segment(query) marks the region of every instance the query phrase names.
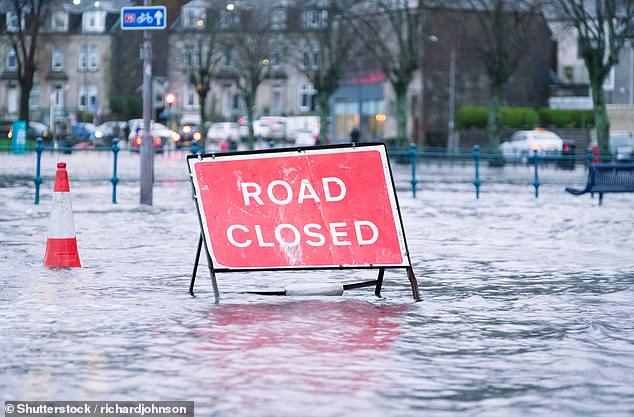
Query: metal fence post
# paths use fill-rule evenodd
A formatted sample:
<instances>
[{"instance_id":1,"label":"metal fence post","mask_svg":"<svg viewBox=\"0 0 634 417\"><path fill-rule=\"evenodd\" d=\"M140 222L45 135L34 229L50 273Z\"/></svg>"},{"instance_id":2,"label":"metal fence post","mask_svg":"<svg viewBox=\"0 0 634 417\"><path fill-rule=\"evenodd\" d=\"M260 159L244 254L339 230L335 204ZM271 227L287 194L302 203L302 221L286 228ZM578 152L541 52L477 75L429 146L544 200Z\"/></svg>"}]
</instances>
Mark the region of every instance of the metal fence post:
<instances>
[{"instance_id":1,"label":"metal fence post","mask_svg":"<svg viewBox=\"0 0 634 417\"><path fill-rule=\"evenodd\" d=\"M476 198L479 199L481 181L480 180L480 148L478 145L474 145L473 150L473 155L475 167L475 179L473 182L476 192Z\"/></svg>"},{"instance_id":2,"label":"metal fence post","mask_svg":"<svg viewBox=\"0 0 634 417\"><path fill-rule=\"evenodd\" d=\"M416 188L417 184L416 173L416 168L418 152L417 145L411 142L409 151L410 153L411 173L412 177L410 181L412 185L412 194L413 198L416 198Z\"/></svg>"},{"instance_id":3,"label":"metal fence post","mask_svg":"<svg viewBox=\"0 0 634 417\"><path fill-rule=\"evenodd\" d=\"M40 186L42 183L42 179L40 174L41 170L41 155L43 151L43 140L41 137L37 137L36 142L37 142L35 147L36 155L36 170L34 179L35 187L35 193L34 204L39 204L40 198Z\"/></svg>"},{"instance_id":4,"label":"metal fence post","mask_svg":"<svg viewBox=\"0 0 634 417\"><path fill-rule=\"evenodd\" d=\"M539 156L537 150L534 150L533 153L534 159L533 157L534 167L534 180L533 184L535 189L535 198L539 198L539 187L540 185L538 172L539 162Z\"/></svg>"},{"instance_id":5,"label":"metal fence post","mask_svg":"<svg viewBox=\"0 0 634 417\"><path fill-rule=\"evenodd\" d=\"M590 165L593 163L594 159L594 155L592 149L588 148L586 153L586 157L588 161L588 165Z\"/></svg>"},{"instance_id":6,"label":"metal fence post","mask_svg":"<svg viewBox=\"0 0 634 417\"><path fill-rule=\"evenodd\" d=\"M117 165L118 153L120 150L118 143L120 139L114 138L112 143L113 161L113 175L111 181L113 187L112 192L112 203L115 204L117 203L116 189L119 179L117 176Z\"/></svg>"},{"instance_id":7,"label":"metal fence post","mask_svg":"<svg viewBox=\"0 0 634 417\"><path fill-rule=\"evenodd\" d=\"M195 155L200 153L200 148L197 142L195 141L194 141L191 146L191 154ZM196 197L195 190L193 182L192 183L192 199L196 200L195 199Z\"/></svg>"},{"instance_id":8,"label":"metal fence post","mask_svg":"<svg viewBox=\"0 0 634 417\"><path fill-rule=\"evenodd\" d=\"M199 153L200 149L200 147L197 142L198 141L194 141L191 146L191 153L195 155L195 154Z\"/></svg>"}]
</instances>

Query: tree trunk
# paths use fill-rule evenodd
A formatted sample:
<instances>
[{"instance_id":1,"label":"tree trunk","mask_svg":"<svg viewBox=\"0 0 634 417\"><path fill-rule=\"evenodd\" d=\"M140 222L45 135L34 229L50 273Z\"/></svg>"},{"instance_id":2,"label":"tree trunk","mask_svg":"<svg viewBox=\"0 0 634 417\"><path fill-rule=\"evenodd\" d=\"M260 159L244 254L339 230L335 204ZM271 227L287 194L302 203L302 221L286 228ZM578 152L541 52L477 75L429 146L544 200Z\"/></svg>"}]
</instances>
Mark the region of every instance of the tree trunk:
<instances>
[{"instance_id":1,"label":"tree trunk","mask_svg":"<svg viewBox=\"0 0 634 417\"><path fill-rule=\"evenodd\" d=\"M600 161L610 161L611 157L609 149L609 120L607 115L605 95L603 89L603 81L596 80L591 80L591 86L593 102L593 107L599 154Z\"/></svg>"},{"instance_id":2,"label":"tree trunk","mask_svg":"<svg viewBox=\"0 0 634 417\"><path fill-rule=\"evenodd\" d=\"M395 87L396 101L396 109L397 131L397 141L398 145L404 146L408 144L407 123L407 88L399 88Z\"/></svg>"},{"instance_id":3,"label":"tree trunk","mask_svg":"<svg viewBox=\"0 0 634 417\"><path fill-rule=\"evenodd\" d=\"M248 125L248 143L249 149L254 149L255 140L254 129L253 125L254 111L253 106L254 108L254 95L250 93L244 94L244 99L246 108Z\"/></svg>"},{"instance_id":4,"label":"tree trunk","mask_svg":"<svg viewBox=\"0 0 634 417\"><path fill-rule=\"evenodd\" d=\"M206 143L206 132L203 132L205 126L206 120L206 98L209 91L205 89L198 92L199 103L200 125L199 129L201 134L201 145L202 149L205 149Z\"/></svg>"},{"instance_id":5,"label":"tree trunk","mask_svg":"<svg viewBox=\"0 0 634 417\"><path fill-rule=\"evenodd\" d=\"M331 94L324 92L320 92L318 97L320 110L319 109L320 123L319 134L320 144L329 144L329 132L330 102L330 98Z\"/></svg>"},{"instance_id":6,"label":"tree trunk","mask_svg":"<svg viewBox=\"0 0 634 417\"><path fill-rule=\"evenodd\" d=\"M19 120L23 120L27 122L28 127L29 115L29 100L31 89L31 87L26 87L21 85L20 88L21 92L20 96L19 111Z\"/></svg>"},{"instance_id":7,"label":"tree trunk","mask_svg":"<svg viewBox=\"0 0 634 417\"><path fill-rule=\"evenodd\" d=\"M502 91L502 87L494 82L491 86L488 107L487 131L490 150L495 160L498 160L500 156L499 152L500 138L500 131L501 119L500 110Z\"/></svg>"}]
</instances>

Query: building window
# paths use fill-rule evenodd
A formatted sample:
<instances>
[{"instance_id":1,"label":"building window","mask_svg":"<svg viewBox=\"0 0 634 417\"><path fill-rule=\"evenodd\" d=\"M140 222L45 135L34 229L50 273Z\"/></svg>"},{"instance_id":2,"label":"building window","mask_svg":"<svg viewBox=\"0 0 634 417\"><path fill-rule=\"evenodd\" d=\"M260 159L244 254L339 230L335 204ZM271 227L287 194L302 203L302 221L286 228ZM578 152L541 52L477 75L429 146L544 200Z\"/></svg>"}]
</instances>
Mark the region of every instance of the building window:
<instances>
[{"instance_id":1,"label":"building window","mask_svg":"<svg viewBox=\"0 0 634 417\"><path fill-rule=\"evenodd\" d=\"M302 25L304 29L322 29L327 27L328 23L328 10L307 10L302 13Z\"/></svg>"},{"instance_id":2,"label":"building window","mask_svg":"<svg viewBox=\"0 0 634 417\"><path fill-rule=\"evenodd\" d=\"M29 108L32 109L39 107L39 89L37 85L33 85L29 96Z\"/></svg>"},{"instance_id":3,"label":"building window","mask_svg":"<svg viewBox=\"0 0 634 417\"><path fill-rule=\"evenodd\" d=\"M80 44L79 65L79 71L83 72L86 71L97 71L99 66L97 50L96 45L92 44Z\"/></svg>"},{"instance_id":4,"label":"building window","mask_svg":"<svg viewBox=\"0 0 634 417\"><path fill-rule=\"evenodd\" d=\"M272 46L270 54L270 63L273 69L276 70L280 68L282 64L283 57L281 45L276 44Z\"/></svg>"},{"instance_id":5,"label":"building window","mask_svg":"<svg viewBox=\"0 0 634 417\"><path fill-rule=\"evenodd\" d=\"M6 28L7 32L16 32L20 30L24 30L25 22L24 15L22 15L21 21L21 25L18 24L20 20L17 12L6 12Z\"/></svg>"},{"instance_id":6,"label":"building window","mask_svg":"<svg viewBox=\"0 0 634 417\"><path fill-rule=\"evenodd\" d=\"M18 88L14 85L9 85L7 93L7 111L9 115L13 115L17 113L18 109Z\"/></svg>"},{"instance_id":7,"label":"building window","mask_svg":"<svg viewBox=\"0 0 634 417\"><path fill-rule=\"evenodd\" d=\"M278 85L274 86L272 91L271 110L271 114L274 115L280 115L282 112L282 87Z\"/></svg>"},{"instance_id":8,"label":"building window","mask_svg":"<svg viewBox=\"0 0 634 417\"><path fill-rule=\"evenodd\" d=\"M17 57L16 52L14 48L9 48L7 51L5 59L5 65L6 71L11 72L15 72L17 69Z\"/></svg>"},{"instance_id":9,"label":"building window","mask_svg":"<svg viewBox=\"0 0 634 417\"><path fill-rule=\"evenodd\" d=\"M192 43L187 43L185 46L185 61L187 68L192 69L196 69L200 67L201 63L201 47L200 42L194 42Z\"/></svg>"},{"instance_id":10,"label":"building window","mask_svg":"<svg viewBox=\"0 0 634 417\"><path fill-rule=\"evenodd\" d=\"M286 29L287 25L287 13L286 9L274 9L271 13L271 30L282 30Z\"/></svg>"},{"instance_id":11,"label":"building window","mask_svg":"<svg viewBox=\"0 0 634 417\"><path fill-rule=\"evenodd\" d=\"M188 83L184 88L183 101L183 105L185 109L192 110L198 107L198 95L194 85Z\"/></svg>"},{"instance_id":12,"label":"building window","mask_svg":"<svg viewBox=\"0 0 634 417\"><path fill-rule=\"evenodd\" d=\"M353 128L358 128L359 124L358 103L351 101L337 101L334 106L336 137L337 139L348 138L350 133Z\"/></svg>"},{"instance_id":13,"label":"building window","mask_svg":"<svg viewBox=\"0 0 634 417\"><path fill-rule=\"evenodd\" d=\"M84 110L90 110L96 112L98 107L97 96L97 86L92 84L87 85L80 85L79 90L79 101L78 105L79 109Z\"/></svg>"},{"instance_id":14,"label":"building window","mask_svg":"<svg viewBox=\"0 0 634 417\"><path fill-rule=\"evenodd\" d=\"M63 71L63 51L61 47L55 46L52 49L52 64L51 68L53 72L59 72Z\"/></svg>"},{"instance_id":15,"label":"building window","mask_svg":"<svg viewBox=\"0 0 634 417\"><path fill-rule=\"evenodd\" d=\"M316 111L317 107L316 102L316 92L311 83L307 83L300 86L299 99L299 109L301 112Z\"/></svg>"},{"instance_id":16,"label":"building window","mask_svg":"<svg viewBox=\"0 0 634 417\"><path fill-rule=\"evenodd\" d=\"M219 23L220 29L230 29L236 27L239 23L239 17L238 13L234 11L222 10L220 13L220 21Z\"/></svg>"},{"instance_id":17,"label":"building window","mask_svg":"<svg viewBox=\"0 0 634 417\"><path fill-rule=\"evenodd\" d=\"M63 86L61 85L55 85L53 88L52 95L51 100L52 98L52 105L56 107L63 107L64 103L64 93Z\"/></svg>"},{"instance_id":18,"label":"building window","mask_svg":"<svg viewBox=\"0 0 634 417\"><path fill-rule=\"evenodd\" d=\"M225 68L231 68L233 64L232 59L232 54L230 50L228 50L224 52L223 60L223 64Z\"/></svg>"},{"instance_id":19,"label":"building window","mask_svg":"<svg viewBox=\"0 0 634 417\"><path fill-rule=\"evenodd\" d=\"M188 7L182 9L182 23L184 27L193 28L204 28L206 20L206 12L204 8L196 7Z\"/></svg>"},{"instance_id":20,"label":"building window","mask_svg":"<svg viewBox=\"0 0 634 417\"><path fill-rule=\"evenodd\" d=\"M68 13L61 11L54 11L51 16L51 30L58 32L64 32L68 30Z\"/></svg>"},{"instance_id":21,"label":"building window","mask_svg":"<svg viewBox=\"0 0 634 417\"><path fill-rule=\"evenodd\" d=\"M82 16L83 32L105 32L105 12L101 11L85 11Z\"/></svg>"},{"instance_id":22,"label":"building window","mask_svg":"<svg viewBox=\"0 0 634 417\"><path fill-rule=\"evenodd\" d=\"M381 99L376 99L374 100L365 100L361 102L361 112L363 119L363 123L367 130L367 134L372 138L382 137L384 133L384 123L386 119L384 101Z\"/></svg>"},{"instance_id":23,"label":"building window","mask_svg":"<svg viewBox=\"0 0 634 417\"><path fill-rule=\"evenodd\" d=\"M318 45L314 45L304 44L302 48L302 59L301 63L304 70L314 70L318 69L318 65L320 60L320 51Z\"/></svg>"}]
</instances>

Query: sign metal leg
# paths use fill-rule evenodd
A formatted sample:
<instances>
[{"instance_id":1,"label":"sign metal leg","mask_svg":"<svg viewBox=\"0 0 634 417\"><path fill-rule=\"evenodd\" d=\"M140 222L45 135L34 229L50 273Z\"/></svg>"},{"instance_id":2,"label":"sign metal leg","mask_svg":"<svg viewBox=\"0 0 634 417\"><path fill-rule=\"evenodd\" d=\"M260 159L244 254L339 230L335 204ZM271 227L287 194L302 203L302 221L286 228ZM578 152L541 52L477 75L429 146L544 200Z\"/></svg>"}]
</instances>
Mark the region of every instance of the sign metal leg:
<instances>
[{"instance_id":1,"label":"sign metal leg","mask_svg":"<svg viewBox=\"0 0 634 417\"><path fill-rule=\"evenodd\" d=\"M197 253L196 259L196 263L194 271L194 276L198 263L203 243L205 246L205 252L208 264L209 271L215 298L217 303L220 297L215 272L213 266L213 262L209 254L209 252L203 237L202 232L200 235ZM191 294L193 291L193 283L194 277L192 277L192 282L190 290Z\"/></svg>"},{"instance_id":2,"label":"sign metal leg","mask_svg":"<svg viewBox=\"0 0 634 417\"><path fill-rule=\"evenodd\" d=\"M407 274L411 285L413 298L414 298L416 302L421 301L418 285L416 278L413 271L413 269L410 265L410 267L407 267Z\"/></svg>"},{"instance_id":3,"label":"sign metal leg","mask_svg":"<svg viewBox=\"0 0 634 417\"><path fill-rule=\"evenodd\" d=\"M205 250L207 257L208 264L208 268L210 273L210 277L212 282L212 285L216 302L220 299L220 297L216 276L213 268L213 264L211 259L207 250L206 251Z\"/></svg>"},{"instance_id":4,"label":"sign metal leg","mask_svg":"<svg viewBox=\"0 0 634 417\"><path fill-rule=\"evenodd\" d=\"M201 233L199 240L193 269L192 278L191 277L189 292L191 296L194 296L194 286L198 267L203 240L203 237Z\"/></svg>"},{"instance_id":5,"label":"sign metal leg","mask_svg":"<svg viewBox=\"0 0 634 417\"><path fill-rule=\"evenodd\" d=\"M383 280L385 270L384 268L380 268L379 270L379 274L376 282L375 293L376 296L379 297L381 297L380 296Z\"/></svg>"}]
</instances>

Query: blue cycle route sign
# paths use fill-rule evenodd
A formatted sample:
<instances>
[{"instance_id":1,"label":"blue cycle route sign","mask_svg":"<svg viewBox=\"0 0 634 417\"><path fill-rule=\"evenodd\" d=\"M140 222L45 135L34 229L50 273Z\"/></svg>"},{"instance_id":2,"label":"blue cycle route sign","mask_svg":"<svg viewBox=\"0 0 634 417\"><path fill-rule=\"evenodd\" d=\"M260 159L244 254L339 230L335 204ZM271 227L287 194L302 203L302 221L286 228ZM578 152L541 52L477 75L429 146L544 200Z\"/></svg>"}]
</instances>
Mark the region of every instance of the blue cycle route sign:
<instances>
[{"instance_id":1,"label":"blue cycle route sign","mask_svg":"<svg viewBox=\"0 0 634 417\"><path fill-rule=\"evenodd\" d=\"M167 11L165 6L148 6L146 7L123 7L120 14L121 28L123 30L160 30L166 28Z\"/></svg>"}]
</instances>

